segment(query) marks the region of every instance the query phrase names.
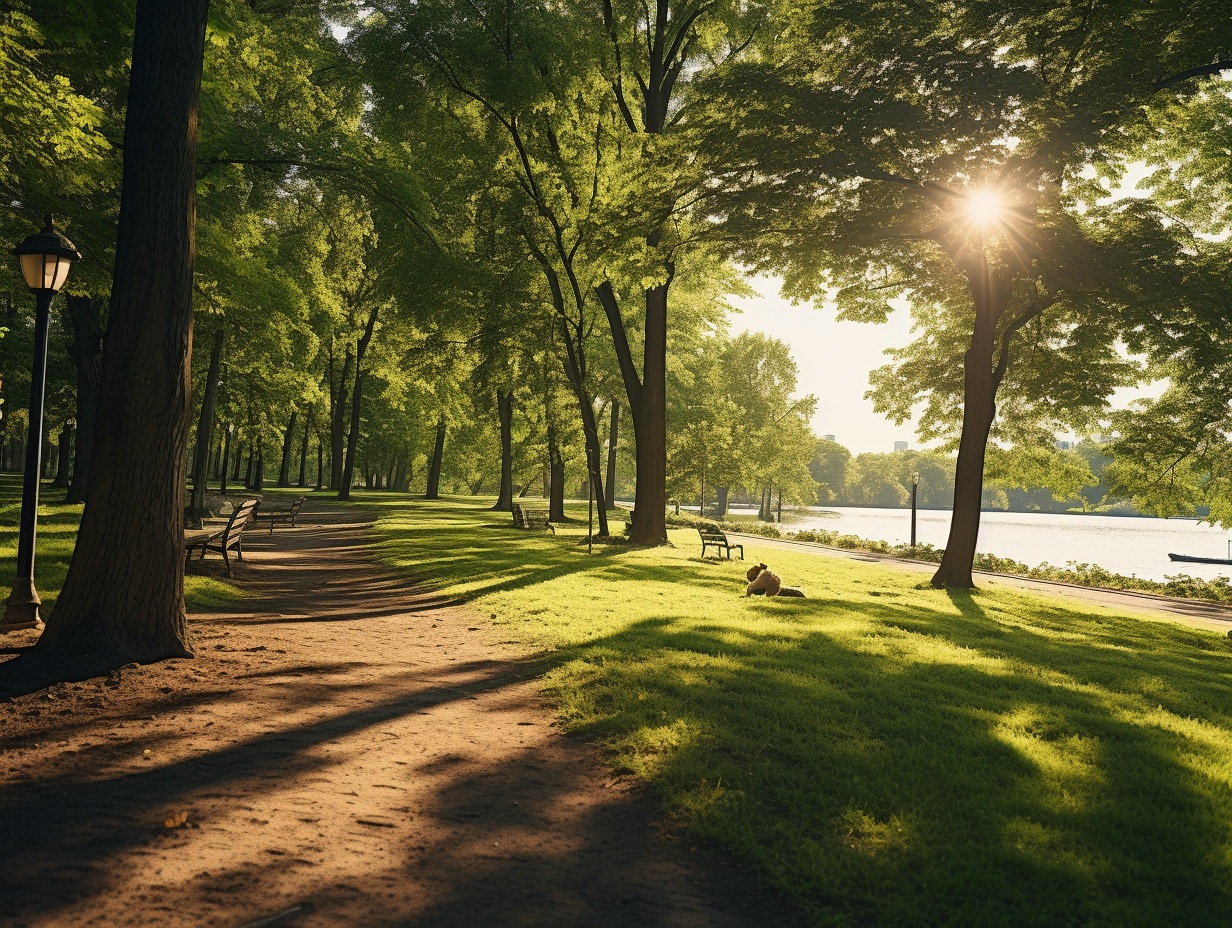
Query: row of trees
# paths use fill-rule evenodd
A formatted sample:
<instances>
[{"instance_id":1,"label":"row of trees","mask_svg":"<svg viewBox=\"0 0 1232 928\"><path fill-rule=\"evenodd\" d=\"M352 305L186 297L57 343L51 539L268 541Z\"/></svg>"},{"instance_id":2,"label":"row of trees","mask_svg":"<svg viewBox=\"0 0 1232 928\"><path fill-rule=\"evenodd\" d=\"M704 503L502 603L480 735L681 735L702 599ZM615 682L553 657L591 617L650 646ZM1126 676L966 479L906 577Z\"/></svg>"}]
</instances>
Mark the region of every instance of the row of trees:
<instances>
[{"instance_id":1,"label":"row of trees","mask_svg":"<svg viewBox=\"0 0 1232 928\"><path fill-rule=\"evenodd\" d=\"M989 446L1046 447L1055 431L1095 424L1113 388L1142 375L1126 349L1167 368L1196 397L1223 361L1227 249L1215 234L1227 217L1197 200L1195 179L1215 181L1227 96L1216 79L1232 48L1232 26L1215 5L1137 0L1090 6L819 2L764 0L522 0L83 1L60 8L4 12L0 70L12 80L0 109L0 228L16 239L41 212L65 216L86 259L72 280L73 295L108 310L84 326L74 403L93 458L78 551L46 643L99 643L142 658L186 651L178 558L187 447L193 446L194 506L227 434L258 461L303 459L313 443L341 499L362 474L404 487L421 471L429 494L439 489L444 442L495 427L500 460L498 507L546 460L550 497L558 498L575 447L596 497L609 496L614 478L603 456L632 427L634 542L661 543L669 488L809 495L808 401L791 402L794 374L771 346L728 338L720 327L726 298L741 287L730 262L785 276L789 294L808 300L836 293L845 317L879 322L897 297L911 302L919 336L873 376L876 407L902 421L922 404L922 436L957 450L952 529L936 585L969 585ZM1138 158L1162 164L1154 198L1109 201L1105 186ZM1200 129L1211 137L1201 157L1177 141ZM143 512L142 524L116 524L115 512ZM124 570L102 556L122 547ZM119 575L142 593L114 589Z\"/></svg>"}]
</instances>

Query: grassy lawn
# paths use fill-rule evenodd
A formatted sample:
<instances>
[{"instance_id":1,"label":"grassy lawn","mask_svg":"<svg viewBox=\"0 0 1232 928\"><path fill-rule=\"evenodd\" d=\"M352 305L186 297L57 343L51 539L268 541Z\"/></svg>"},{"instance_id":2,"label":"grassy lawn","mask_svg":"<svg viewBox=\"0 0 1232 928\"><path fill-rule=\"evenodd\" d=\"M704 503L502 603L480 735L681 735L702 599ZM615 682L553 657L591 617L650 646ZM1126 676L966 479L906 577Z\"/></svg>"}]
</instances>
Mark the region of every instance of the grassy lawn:
<instances>
[{"instance_id":1,"label":"grassy lawn","mask_svg":"<svg viewBox=\"0 0 1232 928\"><path fill-rule=\"evenodd\" d=\"M1214 634L1013 591L945 592L917 588L918 577L873 565L749 545L745 555L769 562L786 583L805 586L807 601L743 599L743 565L699 560L696 532L672 531L673 548L640 551L613 545L587 557L579 528L558 536L514 532L507 515L485 512L474 501L410 502L386 499L379 550L391 563L457 597L542 652L546 680L566 727L608 747L616 765L651 781L672 813L751 864L825 925L1107 926L1230 925L1232 916L1232 646Z\"/></svg>"},{"instance_id":2,"label":"grassy lawn","mask_svg":"<svg viewBox=\"0 0 1232 928\"><path fill-rule=\"evenodd\" d=\"M65 577L72 554L83 507L79 505L62 505L65 490L50 489L45 482L41 491L36 541L35 574L36 586L43 603L40 611L44 619L50 615ZM20 475L0 474L0 588L0 599L7 598L15 574L22 487ZM185 580L185 597L189 612L229 603L241 597L240 589L224 581L204 576L187 576Z\"/></svg>"}]
</instances>

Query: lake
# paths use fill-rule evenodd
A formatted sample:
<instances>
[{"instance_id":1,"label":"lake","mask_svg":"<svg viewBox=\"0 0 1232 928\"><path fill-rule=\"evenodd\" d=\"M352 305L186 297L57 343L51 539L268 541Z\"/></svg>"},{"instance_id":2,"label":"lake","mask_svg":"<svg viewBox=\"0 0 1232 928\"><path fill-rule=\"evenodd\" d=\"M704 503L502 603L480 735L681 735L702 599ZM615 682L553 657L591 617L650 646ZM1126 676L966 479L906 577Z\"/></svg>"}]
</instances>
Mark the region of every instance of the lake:
<instances>
[{"instance_id":1,"label":"lake","mask_svg":"<svg viewBox=\"0 0 1232 928\"><path fill-rule=\"evenodd\" d=\"M1202 525L1193 520L1122 517L1096 515L998 512L983 512L977 550L1036 566L1044 561L1059 567L1070 561L1096 564L1112 572L1156 580L1183 573L1207 579L1232 575L1232 565L1209 565L1170 562L1168 552L1210 557L1228 557L1228 532L1216 526ZM907 543L910 539L910 510L841 507L827 508L810 507L784 511L783 531L820 529L893 543ZM917 541L941 547L946 543L950 519L950 511L920 510L917 517ZM756 510L732 509L733 514L756 516Z\"/></svg>"}]
</instances>

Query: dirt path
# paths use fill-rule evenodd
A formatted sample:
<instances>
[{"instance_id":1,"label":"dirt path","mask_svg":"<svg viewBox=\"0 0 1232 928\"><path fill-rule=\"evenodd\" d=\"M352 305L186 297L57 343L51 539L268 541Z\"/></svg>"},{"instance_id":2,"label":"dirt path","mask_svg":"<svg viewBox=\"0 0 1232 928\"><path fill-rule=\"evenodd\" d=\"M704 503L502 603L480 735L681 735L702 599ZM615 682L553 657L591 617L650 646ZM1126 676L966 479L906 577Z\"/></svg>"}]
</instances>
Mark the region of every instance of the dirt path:
<instances>
[{"instance_id":1,"label":"dirt path","mask_svg":"<svg viewBox=\"0 0 1232 928\"><path fill-rule=\"evenodd\" d=\"M558 733L523 654L469 611L424 594L370 560L364 548L369 526L360 510L316 506L309 524L253 539L248 566L236 574L250 595L240 612L193 616L199 658L120 670L108 680L64 685L0 705L0 926L394 926L730 926L794 924L793 912L719 855L694 849L678 831L658 825L654 799L612 774L592 748Z\"/></svg>"},{"instance_id":2,"label":"dirt path","mask_svg":"<svg viewBox=\"0 0 1232 928\"><path fill-rule=\"evenodd\" d=\"M1134 592L1086 587L1067 583L1009 576L976 570L977 584L1031 591L1068 598L1122 612L1130 612L1224 633L1232 629L1232 609L1219 603ZM740 533L728 533L750 544L780 547L824 557L842 558L880 564L895 569L928 575L935 572L937 565L860 550L838 548L815 543L794 541Z\"/></svg>"}]
</instances>

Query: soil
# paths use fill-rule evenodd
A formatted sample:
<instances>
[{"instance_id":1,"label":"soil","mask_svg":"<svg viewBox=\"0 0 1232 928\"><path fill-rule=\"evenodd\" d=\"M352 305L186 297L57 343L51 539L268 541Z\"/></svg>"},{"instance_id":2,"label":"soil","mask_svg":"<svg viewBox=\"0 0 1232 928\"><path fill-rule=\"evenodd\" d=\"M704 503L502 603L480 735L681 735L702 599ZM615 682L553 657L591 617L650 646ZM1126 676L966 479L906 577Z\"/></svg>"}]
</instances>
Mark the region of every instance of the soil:
<instances>
[{"instance_id":1,"label":"soil","mask_svg":"<svg viewBox=\"0 0 1232 928\"><path fill-rule=\"evenodd\" d=\"M372 560L366 548L372 517L361 510L316 503L298 527L252 536L236 576L247 598L232 611L192 616L197 658L121 668L102 678L53 686L0 704L0 924L7 926L490 926L725 926L798 924L799 914L721 853L695 844L679 826L661 820L654 798L633 781L615 775L594 747L559 732L539 687L534 657L467 608L418 589ZM6 635L3 660L33 643L33 633Z\"/></svg>"}]
</instances>

